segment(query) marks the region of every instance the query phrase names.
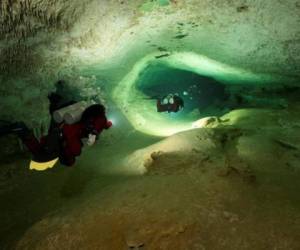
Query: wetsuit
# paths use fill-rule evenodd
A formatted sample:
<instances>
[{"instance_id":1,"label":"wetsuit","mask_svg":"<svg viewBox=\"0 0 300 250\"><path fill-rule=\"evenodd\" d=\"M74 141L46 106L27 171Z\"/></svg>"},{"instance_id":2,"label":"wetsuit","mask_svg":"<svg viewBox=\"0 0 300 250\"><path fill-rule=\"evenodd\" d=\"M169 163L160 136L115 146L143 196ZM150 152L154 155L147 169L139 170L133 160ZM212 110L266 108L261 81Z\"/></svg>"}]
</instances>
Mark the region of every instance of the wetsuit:
<instances>
[{"instance_id":1,"label":"wetsuit","mask_svg":"<svg viewBox=\"0 0 300 250\"><path fill-rule=\"evenodd\" d=\"M110 121L107 121L105 115L101 117L96 117L89 122L89 124L84 124L80 122L71 125L65 124L52 128L47 136L41 138L40 141L31 133L26 134L21 137L23 142L29 150L33 155L33 159L39 162L43 162L51 160L58 157L61 163L68 166L72 166L75 162L76 157L81 154L81 149L83 146L81 139L85 138L90 132L98 136L104 129L108 129L112 125Z\"/></svg>"}]
</instances>

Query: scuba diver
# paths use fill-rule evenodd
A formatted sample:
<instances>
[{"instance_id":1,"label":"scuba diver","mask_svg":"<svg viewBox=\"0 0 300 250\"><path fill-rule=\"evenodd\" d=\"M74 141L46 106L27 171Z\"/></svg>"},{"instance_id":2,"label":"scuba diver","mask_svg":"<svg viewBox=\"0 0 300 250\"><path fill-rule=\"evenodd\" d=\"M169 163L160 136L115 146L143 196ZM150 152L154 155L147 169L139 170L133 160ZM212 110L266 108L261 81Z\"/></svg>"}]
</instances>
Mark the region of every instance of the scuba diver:
<instances>
[{"instance_id":1,"label":"scuba diver","mask_svg":"<svg viewBox=\"0 0 300 250\"><path fill-rule=\"evenodd\" d=\"M49 135L42 137L39 141L23 122L8 124L0 128L0 136L10 134L12 133L18 135L19 137L33 155L30 165L30 169L43 170L53 167L59 159L61 164L68 166L75 165L76 157L80 155L83 144L82 139L86 138L87 140L86 144L91 147L98 138L100 134L104 129L108 129L112 126L112 122L107 120L105 112L105 107L101 104L89 104L85 102L69 102L58 106L58 100L62 99L58 94L52 94L49 96L50 104L51 122L48 134Z\"/></svg>"},{"instance_id":2,"label":"scuba diver","mask_svg":"<svg viewBox=\"0 0 300 250\"><path fill-rule=\"evenodd\" d=\"M184 108L184 102L182 98L177 94L167 94L169 95L162 97L164 98L158 98L157 101L157 112L169 112L167 113L175 112L175 113Z\"/></svg>"}]
</instances>

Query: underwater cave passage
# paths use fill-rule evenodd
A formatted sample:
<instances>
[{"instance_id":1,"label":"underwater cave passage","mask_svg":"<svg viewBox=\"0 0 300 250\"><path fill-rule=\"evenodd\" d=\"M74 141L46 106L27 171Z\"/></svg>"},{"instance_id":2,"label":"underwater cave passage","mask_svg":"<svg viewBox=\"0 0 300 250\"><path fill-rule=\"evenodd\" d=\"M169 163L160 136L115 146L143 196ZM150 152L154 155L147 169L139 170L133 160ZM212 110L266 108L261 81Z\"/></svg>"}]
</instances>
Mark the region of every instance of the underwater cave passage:
<instances>
[{"instance_id":1,"label":"underwater cave passage","mask_svg":"<svg viewBox=\"0 0 300 250\"><path fill-rule=\"evenodd\" d=\"M139 77L136 83L136 88L149 98L150 100L160 98L169 94L178 94L184 101L184 109L180 112L183 114L187 114L193 112L199 113L200 116L221 115L229 111L225 104L229 97L225 85L209 77L203 76L193 72L185 70L173 68L162 64L150 64L144 71L140 73Z\"/></svg>"},{"instance_id":2,"label":"underwater cave passage","mask_svg":"<svg viewBox=\"0 0 300 250\"><path fill-rule=\"evenodd\" d=\"M260 108L282 108L286 106L285 100L275 93L270 95L273 91L268 84L257 84L246 80L240 77L239 73L231 73L230 78L222 77L222 73L207 69L205 65L192 65L188 66L180 61L172 61L172 59L154 60L149 57L135 65L135 66L114 90L113 96L125 115L135 129L148 134L159 136L168 136L183 131L189 130L194 128L194 123L202 118L213 116L221 117L233 110L239 109ZM180 98L165 97L171 94L175 95L177 94ZM185 105L182 105L181 97Z\"/></svg>"}]
</instances>

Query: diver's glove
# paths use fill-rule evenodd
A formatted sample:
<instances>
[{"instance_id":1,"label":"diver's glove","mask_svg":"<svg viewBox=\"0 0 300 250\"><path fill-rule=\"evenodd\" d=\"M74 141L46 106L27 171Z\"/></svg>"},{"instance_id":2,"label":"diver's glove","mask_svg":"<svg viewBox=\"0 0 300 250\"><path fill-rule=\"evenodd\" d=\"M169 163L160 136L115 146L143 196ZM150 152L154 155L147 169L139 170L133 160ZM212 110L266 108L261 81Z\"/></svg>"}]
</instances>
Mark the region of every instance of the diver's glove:
<instances>
[{"instance_id":1,"label":"diver's glove","mask_svg":"<svg viewBox=\"0 0 300 250\"><path fill-rule=\"evenodd\" d=\"M88 139L86 143L88 146L91 146L95 144L97 137L95 134L88 134Z\"/></svg>"}]
</instances>

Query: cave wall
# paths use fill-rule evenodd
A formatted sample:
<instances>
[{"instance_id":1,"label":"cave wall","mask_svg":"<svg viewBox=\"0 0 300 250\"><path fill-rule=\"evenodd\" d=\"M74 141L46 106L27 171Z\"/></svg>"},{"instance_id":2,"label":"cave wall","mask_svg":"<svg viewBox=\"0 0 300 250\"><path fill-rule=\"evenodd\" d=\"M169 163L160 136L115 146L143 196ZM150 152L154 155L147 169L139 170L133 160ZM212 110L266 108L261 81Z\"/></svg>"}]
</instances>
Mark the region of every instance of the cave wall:
<instances>
[{"instance_id":1,"label":"cave wall","mask_svg":"<svg viewBox=\"0 0 300 250\"><path fill-rule=\"evenodd\" d=\"M48 118L47 111L48 104L47 95L53 88L55 81L66 78L70 81L80 81L82 75L86 77L100 77L106 83L114 85L131 69L134 63L146 55L153 52L180 51L178 52L192 51L233 67L239 67L257 73L265 73L280 77L287 77L284 83L297 83L300 75L299 30L299 17L300 1L296 0L285 1L277 0L256 0L252 1L240 0L213 1L209 0L136 1L116 0L112 1L104 0L51 0L2 0L0 6L0 112L0 117L24 120L32 126L39 126L41 122L47 123Z\"/></svg>"}]
</instances>

